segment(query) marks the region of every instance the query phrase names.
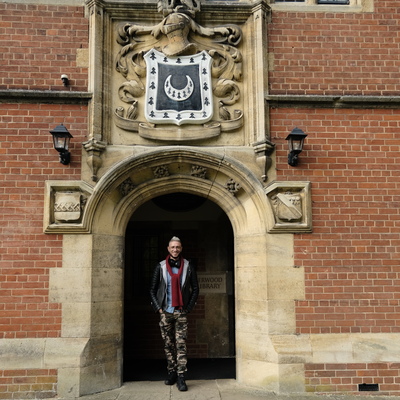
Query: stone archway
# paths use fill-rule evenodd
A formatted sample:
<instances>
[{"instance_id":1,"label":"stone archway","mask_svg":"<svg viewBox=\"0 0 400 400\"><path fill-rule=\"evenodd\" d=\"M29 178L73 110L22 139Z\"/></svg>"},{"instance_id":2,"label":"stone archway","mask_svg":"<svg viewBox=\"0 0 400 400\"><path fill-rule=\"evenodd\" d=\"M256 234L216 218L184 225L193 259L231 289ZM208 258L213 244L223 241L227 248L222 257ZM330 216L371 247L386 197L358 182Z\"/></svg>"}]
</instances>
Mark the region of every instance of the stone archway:
<instances>
[{"instance_id":1,"label":"stone archway","mask_svg":"<svg viewBox=\"0 0 400 400\"><path fill-rule=\"evenodd\" d=\"M255 175L242 164L227 156L224 151L212 153L182 146L140 153L114 165L98 182L86 206L85 223L90 229L90 234L64 235L63 272L51 282L54 301L63 302L63 337L70 339L68 344L76 358L70 365L75 367L61 368L59 372L61 392L81 395L106 390L120 386L122 382L122 323L124 234L130 217L137 208L153 197L178 191L185 192L208 198L224 210L232 225L234 234L235 300L237 380L242 383L265 387L268 379L277 385L279 373L278 358L270 337L270 332L277 328L276 333L286 333L287 327L279 327L271 315L286 303L268 302L268 265L272 264L268 249L277 250L281 244L267 234L267 222L270 211L263 187ZM61 289L67 281L72 291L69 296L56 296L69 289ZM288 308L289 319L293 325L294 318Z\"/></svg>"}]
</instances>

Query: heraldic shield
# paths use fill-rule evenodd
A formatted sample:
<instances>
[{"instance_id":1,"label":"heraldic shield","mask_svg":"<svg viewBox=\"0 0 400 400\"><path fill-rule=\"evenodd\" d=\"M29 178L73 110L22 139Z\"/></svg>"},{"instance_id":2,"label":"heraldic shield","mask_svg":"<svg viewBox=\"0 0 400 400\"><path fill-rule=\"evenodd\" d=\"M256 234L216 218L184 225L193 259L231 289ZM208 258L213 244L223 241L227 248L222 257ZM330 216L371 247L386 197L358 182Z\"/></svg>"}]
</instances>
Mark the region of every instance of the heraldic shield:
<instances>
[{"instance_id":1,"label":"heraldic shield","mask_svg":"<svg viewBox=\"0 0 400 400\"><path fill-rule=\"evenodd\" d=\"M205 50L195 55L188 56L168 57L153 48L144 55L147 66L146 98L145 113L146 118L149 122L157 124L173 124L177 125L188 124L200 124L208 122L212 118L213 112L211 73L211 57Z\"/></svg>"}]
</instances>

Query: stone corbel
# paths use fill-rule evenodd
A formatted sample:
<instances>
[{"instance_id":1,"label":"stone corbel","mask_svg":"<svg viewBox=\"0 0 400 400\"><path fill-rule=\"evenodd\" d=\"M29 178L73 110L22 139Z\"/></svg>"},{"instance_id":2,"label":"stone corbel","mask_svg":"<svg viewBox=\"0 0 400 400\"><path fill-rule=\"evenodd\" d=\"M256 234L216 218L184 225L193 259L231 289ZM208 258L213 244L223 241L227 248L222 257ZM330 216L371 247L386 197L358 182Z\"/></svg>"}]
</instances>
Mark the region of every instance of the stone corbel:
<instances>
[{"instance_id":1,"label":"stone corbel","mask_svg":"<svg viewBox=\"0 0 400 400\"><path fill-rule=\"evenodd\" d=\"M310 182L286 181L288 182L274 182L265 188L265 192L272 211L268 232L271 233L308 233L312 232L312 219L311 186Z\"/></svg>"},{"instance_id":2,"label":"stone corbel","mask_svg":"<svg viewBox=\"0 0 400 400\"><path fill-rule=\"evenodd\" d=\"M95 138L91 138L91 139L83 143L83 146L87 153L88 154L87 159L87 163L90 168L92 172L92 179L95 183L98 180L97 173L100 168L102 164L101 154L105 151L106 147L106 143L101 141L96 140Z\"/></svg>"},{"instance_id":3,"label":"stone corbel","mask_svg":"<svg viewBox=\"0 0 400 400\"><path fill-rule=\"evenodd\" d=\"M271 160L270 156L274 150L275 144L266 139L265 140L253 143L254 150L256 154L256 159L257 163L261 168L262 173L261 178L263 182L266 182L268 177L267 174L272 164L272 160Z\"/></svg>"}]
</instances>

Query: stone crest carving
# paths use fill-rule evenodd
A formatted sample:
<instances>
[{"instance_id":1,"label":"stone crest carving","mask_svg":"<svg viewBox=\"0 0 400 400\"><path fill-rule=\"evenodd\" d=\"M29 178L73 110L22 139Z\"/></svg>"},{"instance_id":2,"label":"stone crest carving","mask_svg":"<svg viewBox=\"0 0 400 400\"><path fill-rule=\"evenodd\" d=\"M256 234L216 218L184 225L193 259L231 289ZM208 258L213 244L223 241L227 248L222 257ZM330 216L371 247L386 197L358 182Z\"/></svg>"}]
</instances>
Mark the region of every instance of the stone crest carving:
<instances>
[{"instance_id":1,"label":"stone crest carving","mask_svg":"<svg viewBox=\"0 0 400 400\"><path fill-rule=\"evenodd\" d=\"M275 212L275 214L280 220L289 222L302 220L301 219L303 215L302 206L302 200L300 195L291 191L289 191L282 193L278 193L271 197L271 202Z\"/></svg>"},{"instance_id":2,"label":"stone crest carving","mask_svg":"<svg viewBox=\"0 0 400 400\"><path fill-rule=\"evenodd\" d=\"M81 192L59 192L55 193L54 216L57 221L75 221L80 219L81 215Z\"/></svg>"},{"instance_id":3,"label":"stone crest carving","mask_svg":"<svg viewBox=\"0 0 400 400\"><path fill-rule=\"evenodd\" d=\"M264 188L272 210L273 220L269 229L269 233L287 233L308 232L312 232L311 199L311 190L309 182L275 182Z\"/></svg>"},{"instance_id":4,"label":"stone crest carving","mask_svg":"<svg viewBox=\"0 0 400 400\"><path fill-rule=\"evenodd\" d=\"M117 33L117 42L121 47L116 58L116 70L126 79L118 88L119 99L127 106L118 106L114 111L114 123L121 129L138 133L142 137L159 140L194 140L217 136L222 132L227 132L240 128L243 124L243 111L232 108L240 100L240 89L238 84L241 80L242 70L242 56L237 47L242 37L241 29L235 25L229 25L210 28L203 27L194 20L195 13L200 11L200 3L193 0L163 0L158 3L158 10L165 16L159 24L152 26L137 25L128 23L119 26ZM184 130L171 125L184 126Z\"/></svg>"},{"instance_id":5,"label":"stone crest carving","mask_svg":"<svg viewBox=\"0 0 400 400\"><path fill-rule=\"evenodd\" d=\"M88 201L92 193L92 187L85 183L80 181L46 181L46 189L44 219L44 233L61 233L68 232L85 233L88 231L87 226L83 223L85 210Z\"/></svg>"}]
</instances>

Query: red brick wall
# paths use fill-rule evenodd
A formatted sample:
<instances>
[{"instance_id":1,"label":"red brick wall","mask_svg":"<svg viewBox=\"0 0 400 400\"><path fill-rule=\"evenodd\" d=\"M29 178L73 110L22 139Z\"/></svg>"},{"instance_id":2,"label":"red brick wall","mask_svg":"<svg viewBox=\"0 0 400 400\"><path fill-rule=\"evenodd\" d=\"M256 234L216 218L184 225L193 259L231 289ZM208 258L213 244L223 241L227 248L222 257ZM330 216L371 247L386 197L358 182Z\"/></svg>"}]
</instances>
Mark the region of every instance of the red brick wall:
<instances>
[{"instance_id":1,"label":"red brick wall","mask_svg":"<svg viewBox=\"0 0 400 400\"><path fill-rule=\"evenodd\" d=\"M305 368L306 384L306 390L309 392L341 392L366 394L395 395L399 395L400 377L400 363L372 363L368 364L360 363L355 364L306 364ZM369 392L363 391L359 392L359 386L364 384L369 385L373 384L378 386L379 391Z\"/></svg>"},{"instance_id":2,"label":"red brick wall","mask_svg":"<svg viewBox=\"0 0 400 400\"><path fill-rule=\"evenodd\" d=\"M61 311L59 304L49 303L48 294L49 269L61 266L61 235L43 235L44 181L54 179L80 179L81 144L84 140L87 128L87 107L83 105L11 103L0 105L3 111L0 116L0 167L2 183L0 187L0 221L1 260L0 265L0 337L9 338L55 337L60 335ZM88 48L88 20L84 17L84 7L0 3L0 89L59 90L87 90L87 68L76 67L77 49ZM72 163L66 167L58 162L58 154L53 148L50 130L62 122L74 137L71 142ZM60 78L62 73L68 74L72 85L65 89Z\"/></svg>"},{"instance_id":3,"label":"red brick wall","mask_svg":"<svg viewBox=\"0 0 400 400\"><path fill-rule=\"evenodd\" d=\"M54 179L80 179L81 145L85 138L87 127L87 107L83 105L24 103L1 104L0 123L1 138L0 143L0 222L0 332L0 338L40 338L61 336L61 305L49 302L49 272L51 268L61 267L62 235L43 235L44 181ZM78 67L76 61L77 49L88 48L88 22L84 15L83 7L22 4L0 3L0 90L12 89L70 91L87 91L87 68ZM19 399L53 397L57 394L57 370L39 369L20 369L22 370L0 371L0 399ZM49 131L61 123L65 124L74 137L71 143L72 163L66 167L60 164ZM64 87L61 80L61 74L69 74L70 86Z\"/></svg>"},{"instance_id":4,"label":"red brick wall","mask_svg":"<svg viewBox=\"0 0 400 400\"><path fill-rule=\"evenodd\" d=\"M400 88L400 51L398 42L400 11L397 0L374 0L374 13L337 13L332 5L332 12L272 12L272 22L269 26L269 52L274 54L274 69L270 74L270 94L309 94L350 95L354 94L371 95L398 95Z\"/></svg>"},{"instance_id":5,"label":"red brick wall","mask_svg":"<svg viewBox=\"0 0 400 400\"><path fill-rule=\"evenodd\" d=\"M400 267L398 262L400 253L399 226L400 169L397 160L400 148L398 136L400 121L398 109L339 109L300 106L270 109L271 139L276 145L277 167L277 180L312 181L313 234L295 234L295 253L294 264L305 269L305 299L296 301L297 334L371 333L400 333ZM270 94L325 95L397 95L400 87L399 72L400 62L398 40L400 10L396 1L374 1L375 11L371 13L327 13L273 12L269 32L269 51L273 54L274 68L269 75ZM377 363L373 364L306 364L306 390L314 392L358 392L358 384L379 384L379 394L400 394L399 364ZM298 167L287 166L287 144L285 138L296 125L308 134Z\"/></svg>"},{"instance_id":6,"label":"red brick wall","mask_svg":"<svg viewBox=\"0 0 400 400\"><path fill-rule=\"evenodd\" d=\"M60 335L61 312L60 305L49 302L48 293L49 268L61 267L61 253L62 235L43 235L44 181L51 179L80 179L81 146L86 130L86 122L87 110L85 106L77 105L19 104L6 104L0 120L0 130L2 138L0 142L0 174L2 182L0 186L0 242L2 242L0 268L0 338L11 338L55 337ZM58 154L53 148L51 134L48 132L62 121L74 137L71 144L72 161L70 165L65 166L59 163Z\"/></svg>"},{"instance_id":7,"label":"red brick wall","mask_svg":"<svg viewBox=\"0 0 400 400\"><path fill-rule=\"evenodd\" d=\"M10 3L0 3L0 90L9 89L58 90L67 90L86 91L88 79L87 68L78 67L76 63L77 49L88 48L88 20L84 16L84 7L52 5L14 4ZM61 74L67 74L70 79L71 86L65 88L61 80Z\"/></svg>"},{"instance_id":8,"label":"red brick wall","mask_svg":"<svg viewBox=\"0 0 400 400\"><path fill-rule=\"evenodd\" d=\"M40 369L22 370L10 370L6 371L0 370L0 399L22 399L45 398L52 398L57 394L56 390L57 384L57 370Z\"/></svg>"},{"instance_id":9,"label":"red brick wall","mask_svg":"<svg viewBox=\"0 0 400 400\"><path fill-rule=\"evenodd\" d=\"M398 263L400 248L399 230L400 212L399 202L400 188L400 170L396 158L400 150L400 142L397 138L400 126L397 110L300 109L276 109L271 111L273 141L277 144L278 180L303 180L312 182L313 233L295 235L295 265L305 268L306 300L297 301L297 333L359 333L400 332L400 268ZM298 167L287 166L287 144L284 139L288 133L288 128L298 126L308 134Z\"/></svg>"}]
</instances>

